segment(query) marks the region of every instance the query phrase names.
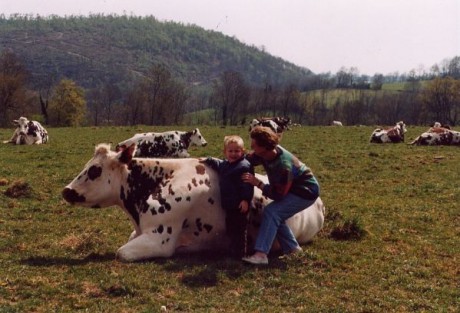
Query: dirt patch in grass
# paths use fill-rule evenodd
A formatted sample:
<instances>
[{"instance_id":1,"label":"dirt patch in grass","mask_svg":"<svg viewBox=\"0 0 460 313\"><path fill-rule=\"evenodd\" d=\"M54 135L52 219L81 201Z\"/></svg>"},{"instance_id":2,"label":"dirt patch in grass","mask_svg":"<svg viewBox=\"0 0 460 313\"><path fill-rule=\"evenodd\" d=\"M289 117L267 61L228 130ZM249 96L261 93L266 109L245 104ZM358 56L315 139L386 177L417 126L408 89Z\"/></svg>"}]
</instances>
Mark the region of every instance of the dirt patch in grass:
<instances>
[{"instance_id":1,"label":"dirt patch in grass","mask_svg":"<svg viewBox=\"0 0 460 313\"><path fill-rule=\"evenodd\" d=\"M69 248L73 251L80 253L84 253L92 251L103 244L103 240L102 240L99 232L95 231L87 232L77 235L71 234L64 238L60 243L63 246Z\"/></svg>"},{"instance_id":2,"label":"dirt patch in grass","mask_svg":"<svg viewBox=\"0 0 460 313\"><path fill-rule=\"evenodd\" d=\"M13 182L11 186L5 191L5 195L11 198L29 197L32 193L32 189L30 185L26 182L22 180L18 180L18 181Z\"/></svg>"}]
</instances>

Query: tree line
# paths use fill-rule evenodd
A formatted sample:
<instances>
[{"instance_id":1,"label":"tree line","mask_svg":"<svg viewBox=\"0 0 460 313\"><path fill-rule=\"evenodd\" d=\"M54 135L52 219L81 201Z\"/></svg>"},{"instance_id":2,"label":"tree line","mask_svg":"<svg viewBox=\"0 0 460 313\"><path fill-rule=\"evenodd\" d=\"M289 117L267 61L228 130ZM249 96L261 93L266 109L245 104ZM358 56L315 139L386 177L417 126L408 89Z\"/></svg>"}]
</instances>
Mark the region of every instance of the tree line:
<instances>
[{"instance_id":1,"label":"tree line","mask_svg":"<svg viewBox=\"0 0 460 313\"><path fill-rule=\"evenodd\" d=\"M336 75L315 74L309 82L299 85L292 83L277 85L268 81L263 85L255 85L248 82L242 73L230 70L222 72L209 89L185 84L173 75L165 64L155 64L145 73L123 88L109 80L92 88L83 88L69 78L58 79L47 75L39 89L30 88L27 69L13 52L4 51L0 56L0 127L11 126L11 121L21 116L37 119L49 126L110 125L176 125L196 123L201 124L233 125L246 124L250 118L260 116L286 116L296 123L310 125L329 125L332 120L341 120L345 125L372 124L390 125L401 119L410 124L429 124L435 121L457 126L460 118L460 57L454 57L448 64L448 71L428 77L410 74L397 90L382 90L382 85L392 79L376 73L370 80L363 80L353 71L340 70Z\"/></svg>"}]
</instances>

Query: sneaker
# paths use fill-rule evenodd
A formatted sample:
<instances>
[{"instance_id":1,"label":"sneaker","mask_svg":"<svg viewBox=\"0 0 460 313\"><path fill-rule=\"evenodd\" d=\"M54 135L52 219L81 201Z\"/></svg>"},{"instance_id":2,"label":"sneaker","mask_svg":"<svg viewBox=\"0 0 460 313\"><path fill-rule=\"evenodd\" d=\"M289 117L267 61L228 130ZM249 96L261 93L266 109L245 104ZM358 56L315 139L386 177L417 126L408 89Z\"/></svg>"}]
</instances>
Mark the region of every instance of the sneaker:
<instances>
[{"instance_id":1,"label":"sneaker","mask_svg":"<svg viewBox=\"0 0 460 313\"><path fill-rule=\"evenodd\" d=\"M288 252L283 255L280 256L279 259L286 259L290 257L291 256L296 255L304 251L303 250L300 246L297 247Z\"/></svg>"},{"instance_id":2,"label":"sneaker","mask_svg":"<svg viewBox=\"0 0 460 313\"><path fill-rule=\"evenodd\" d=\"M242 262L243 260L244 262L256 265L267 265L268 263L268 258L266 257L256 257L253 255L254 256L244 257L242 258Z\"/></svg>"},{"instance_id":3,"label":"sneaker","mask_svg":"<svg viewBox=\"0 0 460 313\"><path fill-rule=\"evenodd\" d=\"M302 252L304 250L299 246L295 248L293 250L289 251L290 252L286 254L290 255L295 254Z\"/></svg>"}]
</instances>

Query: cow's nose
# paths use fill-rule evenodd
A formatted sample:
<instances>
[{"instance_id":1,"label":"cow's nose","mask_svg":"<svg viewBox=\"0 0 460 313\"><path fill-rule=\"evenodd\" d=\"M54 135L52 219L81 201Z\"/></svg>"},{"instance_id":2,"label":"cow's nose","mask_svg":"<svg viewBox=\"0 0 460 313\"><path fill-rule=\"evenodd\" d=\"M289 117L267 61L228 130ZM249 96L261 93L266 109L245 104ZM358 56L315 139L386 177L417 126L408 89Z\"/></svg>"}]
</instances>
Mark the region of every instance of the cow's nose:
<instances>
[{"instance_id":1,"label":"cow's nose","mask_svg":"<svg viewBox=\"0 0 460 313\"><path fill-rule=\"evenodd\" d=\"M68 188L67 187L63 189L62 194L63 198L68 202L72 204L78 202L83 202L86 200L85 197L77 193L74 189Z\"/></svg>"},{"instance_id":2,"label":"cow's nose","mask_svg":"<svg viewBox=\"0 0 460 313\"><path fill-rule=\"evenodd\" d=\"M207 141L206 143L203 143L202 145L203 147L207 145Z\"/></svg>"}]
</instances>

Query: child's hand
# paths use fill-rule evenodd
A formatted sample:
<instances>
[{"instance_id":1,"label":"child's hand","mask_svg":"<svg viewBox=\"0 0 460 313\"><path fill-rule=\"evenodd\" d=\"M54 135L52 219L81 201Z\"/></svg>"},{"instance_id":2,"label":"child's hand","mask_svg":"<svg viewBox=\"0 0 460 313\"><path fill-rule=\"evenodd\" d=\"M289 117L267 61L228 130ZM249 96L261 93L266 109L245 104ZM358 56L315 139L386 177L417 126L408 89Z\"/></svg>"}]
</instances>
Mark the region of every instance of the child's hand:
<instances>
[{"instance_id":1,"label":"child's hand","mask_svg":"<svg viewBox=\"0 0 460 313\"><path fill-rule=\"evenodd\" d=\"M249 206L248 202L246 200L242 200L240 203L239 208L240 208L240 212L244 214L248 212Z\"/></svg>"}]
</instances>

